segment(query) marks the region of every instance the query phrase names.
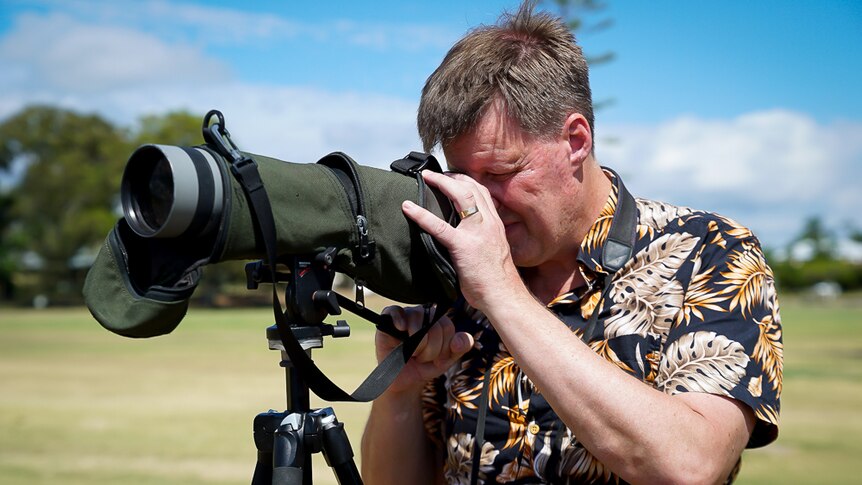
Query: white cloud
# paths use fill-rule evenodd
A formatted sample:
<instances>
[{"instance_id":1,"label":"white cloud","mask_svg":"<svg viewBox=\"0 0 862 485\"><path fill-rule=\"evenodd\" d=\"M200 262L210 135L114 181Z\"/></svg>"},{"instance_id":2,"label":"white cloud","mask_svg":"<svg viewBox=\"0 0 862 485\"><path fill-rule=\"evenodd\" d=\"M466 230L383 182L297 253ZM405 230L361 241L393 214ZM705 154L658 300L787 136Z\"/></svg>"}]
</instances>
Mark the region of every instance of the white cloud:
<instances>
[{"instance_id":1,"label":"white cloud","mask_svg":"<svg viewBox=\"0 0 862 485\"><path fill-rule=\"evenodd\" d=\"M339 18L336 10L329 21L321 23L309 23L271 13L256 13L238 9L161 0L130 1L122 0L111 2L88 0L37 0L32 3L45 5L55 12L62 12L79 20L93 23L155 32L164 37L199 44L223 46L303 37L318 42L331 41L338 44L349 44L377 49L395 49L409 51L430 47L447 49L459 34L437 26L405 23L390 24L374 22L356 22Z\"/></svg>"},{"instance_id":2,"label":"white cloud","mask_svg":"<svg viewBox=\"0 0 862 485\"><path fill-rule=\"evenodd\" d=\"M184 95L167 96L162 101L167 109L173 100L181 97L189 109L202 113L211 108L218 108L224 113L229 130L243 149L296 162L312 162L332 151L344 151L363 164L385 167L394 159L420 147L415 130L415 103L392 98L346 93L333 93L311 89L277 86L237 84L209 87Z\"/></svg>"},{"instance_id":3,"label":"white cloud","mask_svg":"<svg viewBox=\"0 0 862 485\"><path fill-rule=\"evenodd\" d=\"M821 214L829 223L840 225L847 221L862 222L858 207L862 206L862 124L847 122L819 124L805 114L779 110L747 113L731 120L707 120L689 116L679 118L654 126L608 126L602 131L619 142L603 146L599 137L598 154L602 163L618 168L627 178L636 193L674 203L723 212L758 231L768 245L782 244L801 229L804 218Z\"/></svg>"},{"instance_id":4,"label":"white cloud","mask_svg":"<svg viewBox=\"0 0 862 485\"><path fill-rule=\"evenodd\" d=\"M68 96L121 89L140 88L155 88L168 85L204 83L214 78L228 76L229 68L219 61L205 56L198 48L182 44L169 44L150 34L116 27L84 24L62 13L43 16L23 14L16 23L16 27L0 40L0 65L15 74L0 84L7 91L18 91L18 96L25 97L45 93Z\"/></svg>"},{"instance_id":5,"label":"white cloud","mask_svg":"<svg viewBox=\"0 0 862 485\"><path fill-rule=\"evenodd\" d=\"M46 15L23 14L17 19L15 27L0 40L0 68L4 73L0 85L0 120L30 103L46 103L86 112L97 112L117 123L130 126L140 115L182 109L202 114L214 108L224 111L230 130L243 149L294 161L311 162L332 151L345 151L362 163L384 167L394 159L420 146L414 130L416 103L391 97L353 93L332 93L312 88L244 83L231 78L228 67L198 48L181 42L167 42L151 34L125 27L92 25L62 13ZM217 15L206 22L214 26L226 19Z\"/></svg>"},{"instance_id":6,"label":"white cloud","mask_svg":"<svg viewBox=\"0 0 862 485\"><path fill-rule=\"evenodd\" d=\"M52 12L59 12L88 23L152 31L176 39L202 41L211 44L220 44L255 41L265 39L290 37L304 31L304 27L298 23L275 15L264 13L251 13L246 11L221 7L205 6L160 0L138 1L119 0L111 3L88 0L44 0L33 2L48 6Z\"/></svg>"}]
</instances>

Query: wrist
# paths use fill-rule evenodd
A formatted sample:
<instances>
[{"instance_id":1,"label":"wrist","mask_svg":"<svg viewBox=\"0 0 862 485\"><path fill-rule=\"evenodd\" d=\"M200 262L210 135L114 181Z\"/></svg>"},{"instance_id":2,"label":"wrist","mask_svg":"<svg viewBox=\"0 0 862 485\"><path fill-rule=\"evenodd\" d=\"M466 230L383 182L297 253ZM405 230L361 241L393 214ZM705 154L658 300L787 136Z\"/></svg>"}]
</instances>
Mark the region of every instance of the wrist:
<instances>
[{"instance_id":1,"label":"wrist","mask_svg":"<svg viewBox=\"0 0 862 485\"><path fill-rule=\"evenodd\" d=\"M474 285L471 289L463 288L465 297L470 306L481 311L486 315L500 308L507 307L528 300L532 301L533 297L522 278L517 268L512 265L504 265L504 270L500 275L485 279L481 285Z\"/></svg>"},{"instance_id":2,"label":"wrist","mask_svg":"<svg viewBox=\"0 0 862 485\"><path fill-rule=\"evenodd\" d=\"M529 305L536 303L536 298L517 272L515 275L495 286L495 288L487 293L482 302L482 308L477 307L490 317L491 312L503 315L511 315Z\"/></svg>"}]
</instances>

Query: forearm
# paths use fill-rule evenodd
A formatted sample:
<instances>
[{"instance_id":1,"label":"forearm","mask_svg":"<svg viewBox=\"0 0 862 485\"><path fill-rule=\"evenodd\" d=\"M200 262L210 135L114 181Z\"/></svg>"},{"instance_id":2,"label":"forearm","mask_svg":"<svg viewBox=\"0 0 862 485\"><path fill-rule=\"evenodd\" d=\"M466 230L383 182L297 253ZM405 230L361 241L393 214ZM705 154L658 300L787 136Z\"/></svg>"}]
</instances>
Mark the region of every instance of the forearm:
<instances>
[{"instance_id":1,"label":"forearm","mask_svg":"<svg viewBox=\"0 0 862 485\"><path fill-rule=\"evenodd\" d=\"M545 398L582 444L600 461L627 480L636 482L669 483L681 477L688 481L696 481L702 476L707 481L724 473L724 469L732 465L741 450L738 439L724 435L713 427L713 423L683 401L656 390L635 379L595 353L541 304L527 294L507 298L490 306L487 315L519 365L541 391Z\"/></svg>"},{"instance_id":2,"label":"forearm","mask_svg":"<svg viewBox=\"0 0 862 485\"><path fill-rule=\"evenodd\" d=\"M425 434L421 408L421 392L405 392L398 394L385 393L374 401L361 443L362 455L362 476L365 483L384 484L433 484L438 482L442 465L439 453Z\"/></svg>"}]
</instances>

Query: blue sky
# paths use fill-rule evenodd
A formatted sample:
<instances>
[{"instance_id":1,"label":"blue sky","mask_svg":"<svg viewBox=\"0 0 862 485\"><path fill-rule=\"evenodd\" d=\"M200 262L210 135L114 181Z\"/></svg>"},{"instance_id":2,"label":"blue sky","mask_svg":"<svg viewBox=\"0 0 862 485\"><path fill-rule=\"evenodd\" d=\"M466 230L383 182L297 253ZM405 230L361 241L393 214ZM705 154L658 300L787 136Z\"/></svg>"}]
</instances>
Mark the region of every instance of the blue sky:
<instances>
[{"instance_id":1,"label":"blue sky","mask_svg":"<svg viewBox=\"0 0 862 485\"><path fill-rule=\"evenodd\" d=\"M213 106L224 110L231 130L246 149L294 161L311 162L333 150L347 151L362 163L381 166L419 146L413 123L421 85L452 43L470 27L494 21L502 10L516 8L515 1L354 2L92 1L4 0L0 5L0 119L35 101L95 112L128 126L142 114L184 109L202 113ZM601 162L618 169L636 194L694 207L719 211L752 227L769 247L782 246L798 231L805 217L819 215L836 228L850 223L862 229L862 93L862 1L682 1L628 2L607 0L608 8L586 18L588 25L611 18L612 27L578 36L587 54L616 53L615 61L592 69L594 99L614 101L597 113L597 153Z\"/></svg>"}]
</instances>

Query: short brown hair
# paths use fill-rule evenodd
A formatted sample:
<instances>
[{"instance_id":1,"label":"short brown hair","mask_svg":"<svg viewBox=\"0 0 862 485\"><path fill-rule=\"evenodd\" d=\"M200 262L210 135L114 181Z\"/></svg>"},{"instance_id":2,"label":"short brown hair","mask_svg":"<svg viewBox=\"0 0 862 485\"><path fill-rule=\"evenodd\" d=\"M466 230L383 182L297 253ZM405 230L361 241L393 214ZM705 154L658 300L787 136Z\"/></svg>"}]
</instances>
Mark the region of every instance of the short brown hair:
<instances>
[{"instance_id":1,"label":"short brown hair","mask_svg":"<svg viewBox=\"0 0 862 485\"><path fill-rule=\"evenodd\" d=\"M516 13L504 13L495 25L478 27L467 34L452 47L441 64L428 79L423 89L417 119L418 130L425 150L430 151L438 145L444 145L473 129L489 105L495 100L501 100L509 114L527 134L543 137L556 135L566 117L574 111L584 115L593 131L594 119L587 63L569 28L558 18L544 12L534 12L535 1L525 1Z\"/></svg>"}]
</instances>

